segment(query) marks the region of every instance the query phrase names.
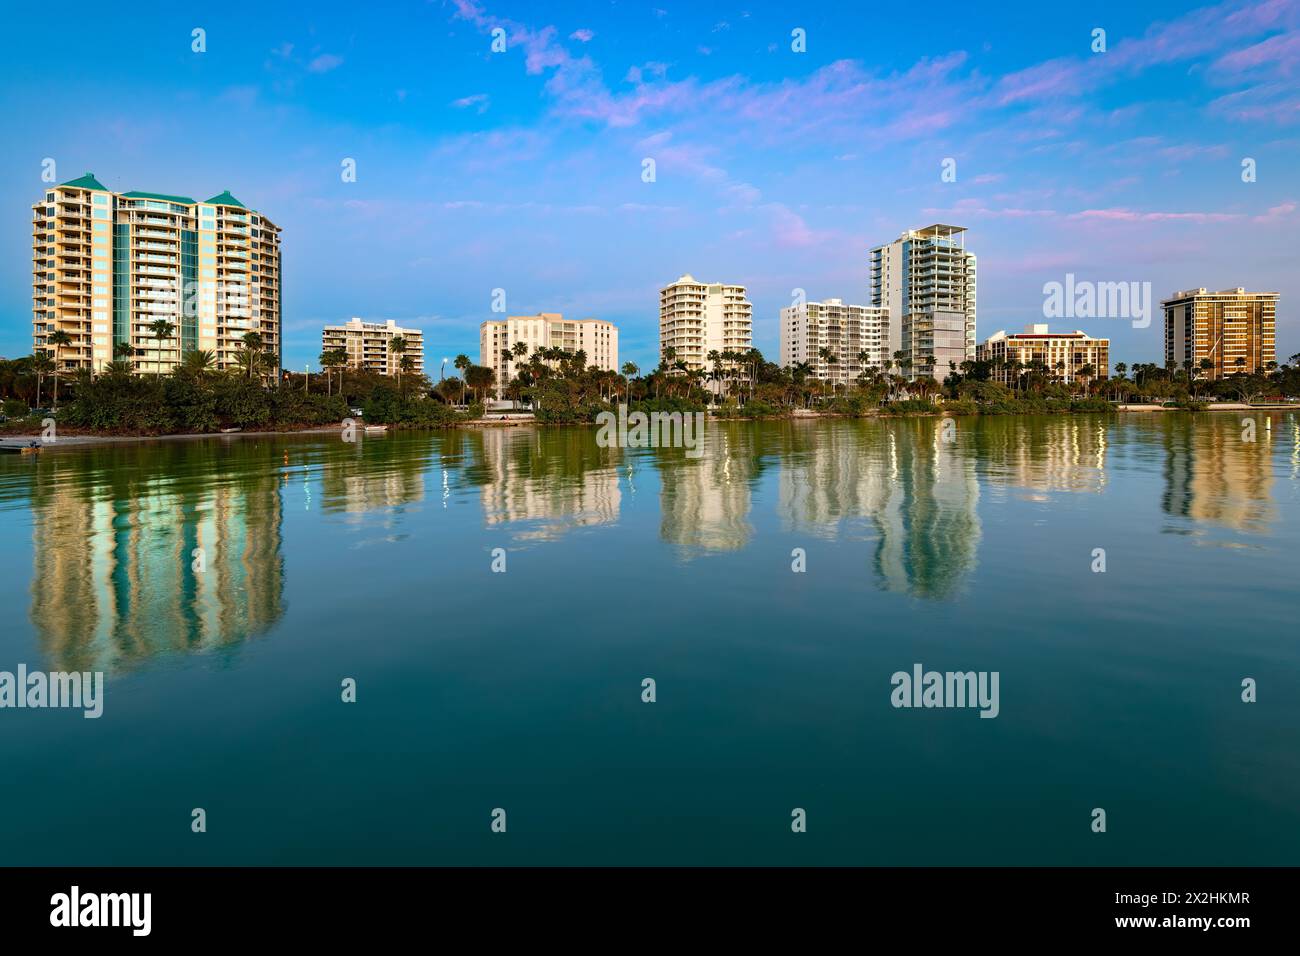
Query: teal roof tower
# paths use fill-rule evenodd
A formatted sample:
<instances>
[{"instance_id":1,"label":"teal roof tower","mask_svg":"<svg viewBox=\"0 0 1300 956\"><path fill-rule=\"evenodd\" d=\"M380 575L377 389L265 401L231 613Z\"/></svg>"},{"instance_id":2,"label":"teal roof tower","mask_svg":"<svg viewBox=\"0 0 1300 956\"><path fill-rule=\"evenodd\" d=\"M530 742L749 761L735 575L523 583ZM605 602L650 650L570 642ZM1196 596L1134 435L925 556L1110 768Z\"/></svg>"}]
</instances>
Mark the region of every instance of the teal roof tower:
<instances>
[{"instance_id":1,"label":"teal roof tower","mask_svg":"<svg viewBox=\"0 0 1300 956\"><path fill-rule=\"evenodd\" d=\"M211 204L233 206L241 208L246 208L243 203L238 200L231 194L229 190L227 190L205 201Z\"/></svg>"},{"instance_id":2,"label":"teal roof tower","mask_svg":"<svg viewBox=\"0 0 1300 956\"><path fill-rule=\"evenodd\" d=\"M101 184L89 171L85 175L62 184L64 186L78 188L107 191L106 187Z\"/></svg>"}]
</instances>

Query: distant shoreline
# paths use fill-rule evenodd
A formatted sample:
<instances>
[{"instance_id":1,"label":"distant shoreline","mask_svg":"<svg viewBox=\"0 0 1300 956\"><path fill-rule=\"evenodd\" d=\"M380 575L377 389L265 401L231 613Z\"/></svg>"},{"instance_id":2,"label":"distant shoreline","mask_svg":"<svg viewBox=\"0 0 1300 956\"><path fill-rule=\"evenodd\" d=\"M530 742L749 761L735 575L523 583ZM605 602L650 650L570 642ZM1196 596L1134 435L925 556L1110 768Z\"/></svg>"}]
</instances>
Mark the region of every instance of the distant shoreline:
<instances>
[{"instance_id":1,"label":"distant shoreline","mask_svg":"<svg viewBox=\"0 0 1300 956\"><path fill-rule=\"evenodd\" d=\"M332 434L338 432L342 425L334 425L250 431L122 435L118 434L78 433L61 435L54 443L42 443L42 448L77 447L162 441L189 441L207 439L235 439L251 437L278 437L300 435ZM530 418L488 419L456 422L440 426L417 426L409 428L385 425L387 431L439 431L453 429L516 427L596 427L595 423L586 422L555 424L538 422ZM745 422L822 419L946 417L967 417L963 414L928 413L892 414L858 416L799 409L788 415L765 418L730 417L724 418L711 416L711 420L721 422ZM1200 411L1218 412L1229 411L1300 411L1300 404L1280 404L1250 405L1242 403L1215 403ZM1113 407L1114 413L1152 413L1197 411L1189 409L1150 404L1120 404ZM40 433L21 434L0 434L0 447L23 447L33 441L40 442ZM1024 417L1028 414L1040 415L1053 413L1016 413L983 417ZM365 425L358 422L358 431L364 435ZM1106 412L1081 412L1076 414L1106 414Z\"/></svg>"}]
</instances>

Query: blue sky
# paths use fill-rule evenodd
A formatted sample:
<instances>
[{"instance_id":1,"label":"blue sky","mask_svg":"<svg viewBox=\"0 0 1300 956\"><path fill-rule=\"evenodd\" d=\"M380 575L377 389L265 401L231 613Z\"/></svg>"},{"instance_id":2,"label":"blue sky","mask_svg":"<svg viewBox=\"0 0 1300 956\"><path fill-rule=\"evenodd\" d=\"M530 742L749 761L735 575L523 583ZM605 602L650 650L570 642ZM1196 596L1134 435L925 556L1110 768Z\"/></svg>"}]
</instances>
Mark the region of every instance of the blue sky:
<instances>
[{"instance_id":1,"label":"blue sky","mask_svg":"<svg viewBox=\"0 0 1300 956\"><path fill-rule=\"evenodd\" d=\"M758 347L776 357L778 311L800 287L811 297L866 301L866 250L910 228L941 221L965 226L979 261L979 337L1041 320L1045 281L1150 281L1157 299L1179 288L1236 286L1280 292L1278 357L1300 350L1300 0L1191 5L1160 3L893 5L834 3L431 2L405 4L139 4L119 21L101 4L11 8L0 44L0 101L8 146L0 155L0 355L30 353L30 205L42 195L41 160L54 158L60 182L92 170L106 186L206 197L227 189L283 226L285 365L315 364L322 325L356 315L423 327L430 364L461 351L478 360L478 326L490 313L492 289L504 288L510 314L550 311L618 322L623 360L655 363L658 288L682 274L749 286ZM1111 319L1062 322L1111 339L1114 361L1161 360L1161 329ZM490 52L492 27L507 30L507 52ZM1257 182L1242 183L1241 160L1256 160ZM1106 53L1091 52L1093 28L1106 29ZM191 52L193 28L206 30L207 52ZM943 159L956 159L957 182L941 182ZM356 159L357 182L341 181L343 159ZM807 52L791 51L793 29L806 30ZM656 160L656 182L642 182L642 159Z\"/></svg>"}]
</instances>

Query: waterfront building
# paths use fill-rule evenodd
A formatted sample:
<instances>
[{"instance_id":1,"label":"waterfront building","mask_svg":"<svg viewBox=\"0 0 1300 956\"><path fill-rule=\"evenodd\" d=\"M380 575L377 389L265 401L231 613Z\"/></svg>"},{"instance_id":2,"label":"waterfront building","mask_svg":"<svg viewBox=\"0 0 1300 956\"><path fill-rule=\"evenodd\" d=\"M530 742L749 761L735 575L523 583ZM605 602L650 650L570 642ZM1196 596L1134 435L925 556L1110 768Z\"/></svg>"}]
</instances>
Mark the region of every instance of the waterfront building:
<instances>
[{"instance_id":1,"label":"waterfront building","mask_svg":"<svg viewBox=\"0 0 1300 956\"><path fill-rule=\"evenodd\" d=\"M382 323L365 322L356 316L343 325L325 326L322 335L322 351L343 350L347 353L347 364L350 368L361 369L392 376L398 374L403 356L411 359L411 372L422 373L424 369L423 335L420 329L399 327L392 319ZM404 344L404 351L399 352L392 347L393 338L400 338Z\"/></svg>"},{"instance_id":2,"label":"waterfront building","mask_svg":"<svg viewBox=\"0 0 1300 956\"><path fill-rule=\"evenodd\" d=\"M669 364L684 362L688 371L709 370L713 366L708 357L711 352L747 352L752 346L752 309L744 286L700 282L688 273L660 290L659 357L664 360L668 348L674 349L675 358Z\"/></svg>"},{"instance_id":3,"label":"waterfront building","mask_svg":"<svg viewBox=\"0 0 1300 956\"><path fill-rule=\"evenodd\" d=\"M851 385L868 367L883 368L884 340L888 318L888 311L881 307L847 304L838 298L829 298L822 302L807 302L781 309L779 364L786 368L806 362L817 379L840 385Z\"/></svg>"},{"instance_id":4,"label":"waterfront building","mask_svg":"<svg viewBox=\"0 0 1300 956\"><path fill-rule=\"evenodd\" d=\"M912 379L925 375L942 381L953 367L975 357L976 333L976 257L964 247L965 227L936 224L903 233L897 240L871 249L869 276L872 306L886 308L889 316L885 346L886 360L902 362L902 374Z\"/></svg>"},{"instance_id":5,"label":"waterfront building","mask_svg":"<svg viewBox=\"0 0 1300 956\"><path fill-rule=\"evenodd\" d=\"M1081 371L1091 366L1091 374L1084 376L1090 381L1107 379L1109 374L1109 339L1093 338L1083 331L1051 332L1047 324L1030 324L1023 333L996 332L977 348L976 360L990 362L992 380L1011 385L1023 370L1036 361L1043 364L1051 381L1068 385L1079 379ZM1010 362L1019 362L1019 369L1009 367Z\"/></svg>"},{"instance_id":6,"label":"waterfront building","mask_svg":"<svg viewBox=\"0 0 1300 956\"><path fill-rule=\"evenodd\" d=\"M1241 372L1248 374L1268 369L1269 364L1276 361L1276 310L1279 293L1251 293L1239 287L1213 292L1204 288L1180 291L1162 302L1165 324L1165 362L1176 363L1180 370L1190 366L1198 377L1215 380Z\"/></svg>"},{"instance_id":7,"label":"waterfront building","mask_svg":"<svg viewBox=\"0 0 1300 956\"><path fill-rule=\"evenodd\" d=\"M272 354L277 375L282 358L280 228L226 191L201 203L189 197L142 192L114 193L89 174L47 190L43 199L33 206L33 350L51 355L60 371L99 370L116 359L133 361L138 372L167 372L187 353L200 350L212 352L218 369L233 367L248 332L260 334L262 352ZM152 323L164 319L174 327L173 335L158 337ZM55 332L65 332L71 341L64 345L48 341Z\"/></svg>"},{"instance_id":8,"label":"waterfront building","mask_svg":"<svg viewBox=\"0 0 1300 956\"><path fill-rule=\"evenodd\" d=\"M566 321L561 313L543 313L530 316L511 316L504 319L484 321L480 327L480 355L479 364L493 369L495 386L499 393L515 375L516 360L503 354L517 343L523 343L527 349L524 362L538 349L559 348L574 353L581 351L585 353L588 367L618 371L618 328L613 322L591 318Z\"/></svg>"}]
</instances>

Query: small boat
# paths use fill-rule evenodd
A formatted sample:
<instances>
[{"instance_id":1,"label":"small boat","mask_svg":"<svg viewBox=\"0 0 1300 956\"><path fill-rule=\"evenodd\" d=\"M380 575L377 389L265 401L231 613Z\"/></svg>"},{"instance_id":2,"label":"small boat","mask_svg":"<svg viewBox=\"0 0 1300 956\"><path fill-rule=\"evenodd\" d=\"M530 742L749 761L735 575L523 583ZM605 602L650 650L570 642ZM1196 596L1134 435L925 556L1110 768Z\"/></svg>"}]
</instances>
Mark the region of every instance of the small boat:
<instances>
[{"instance_id":1,"label":"small boat","mask_svg":"<svg viewBox=\"0 0 1300 956\"><path fill-rule=\"evenodd\" d=\"M376 425L365 425L364 430L368 433L381 433L386 432L388 425L378 424Z\"/></svg>"},{"instance_id":2,"label":"small boat","mask_svg":"<svg viewBox=\"0 0 1300 956\"><path fill-rule=\"evenodd\" d=\"M0 451L8 453L15 453L25 455L32 455L40 452L43 446L37 442L33 441L25 445L9 445L11 444L0 445Z\"/></svg>"},{"instance_id":3,"label":"small boat","mask_svg":"<svg viewBox=\"0 0 1300 956\"><path fill-rule=\"evenodd\" d=\"M233 427L231 428L224 428L220 430L221 434L239 433L242 429L238 427Z\"/></svg>"}]
</instances>

